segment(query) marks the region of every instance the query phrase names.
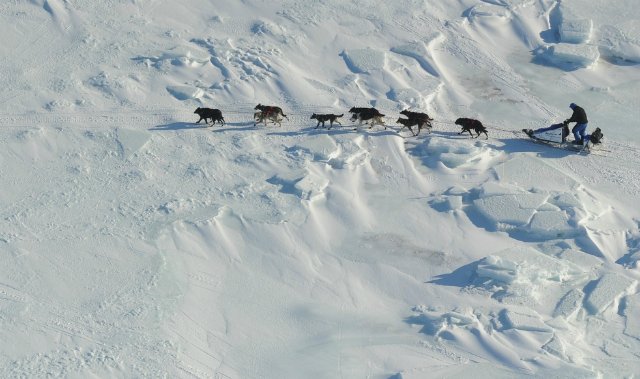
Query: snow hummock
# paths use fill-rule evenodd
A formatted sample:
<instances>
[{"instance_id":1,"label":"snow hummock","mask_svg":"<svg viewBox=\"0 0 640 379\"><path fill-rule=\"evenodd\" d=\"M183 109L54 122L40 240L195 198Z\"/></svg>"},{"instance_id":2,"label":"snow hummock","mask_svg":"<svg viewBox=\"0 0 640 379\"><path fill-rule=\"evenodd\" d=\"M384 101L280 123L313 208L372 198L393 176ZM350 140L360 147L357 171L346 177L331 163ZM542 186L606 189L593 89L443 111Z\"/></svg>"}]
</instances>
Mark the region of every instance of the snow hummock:
<instances>
[{"instance_id":1,"label":"snow hummock","mask_svg":"<svg viewBox=\"0 0 640 379\"><path fill-rule=\"evenodd\" d=\"M591 35L593 26L593 22L589 19L577 20L571 20L563 19L562 23L559 28L560 40L565 43L574 43L576 44L589 42Z\"/></svg>"},{"instance_id":2,"label":"snow hummock","mask_svg":"<svg viewBox=\"0 0 640 379\"><path fill-rule=\"evenodd\" d=\"M585 308L592 314L598 314L602 312L610 305L615 302L631 288L636 286L637 281L615 273L607 273L598 280L593 290L588 295L585 300Z\"/></svg>"},{"instance_id":3,"label":"snow hummock","mask_svg":"<svg viewBox=\"0 0 640 379\"><path fill-rule=\"evenodd\" d=\"M546 58L550 63L559 67L582 68L589 68L595 65L600 57L600 53L597 47L598 46L588 45L558 44L551 47Z\"/></svg>"}]
</instances>

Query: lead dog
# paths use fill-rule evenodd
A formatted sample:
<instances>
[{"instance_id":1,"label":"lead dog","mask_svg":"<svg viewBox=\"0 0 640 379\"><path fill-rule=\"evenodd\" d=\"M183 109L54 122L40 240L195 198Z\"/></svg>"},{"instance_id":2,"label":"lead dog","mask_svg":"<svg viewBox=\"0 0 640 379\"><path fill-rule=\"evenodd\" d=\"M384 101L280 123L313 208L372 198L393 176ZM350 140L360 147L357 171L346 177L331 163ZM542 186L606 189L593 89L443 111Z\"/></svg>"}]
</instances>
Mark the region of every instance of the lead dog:
<instances>
[{"instance_id":1,"label":"lead dog","mask_svg":"<svg viewBox=\"0 0 640 379\"><path fill-rule=\"evenodd\" d=\"M325 126L325 122L328 121L330 122L330 125L328 129L329 131L332 127L334 122L342 126L342 125L337 119L345 115L343 114L338 115L332 114L319 114L313 113L313 115L309 118L311 119L315 119L317 120L317 124L315 128L316 129L322 124L323 129Z\"/></svg>"},{"instance_id":2,"label":"lead dog","mask_svg":"<svg viewBox=\"0 0 640 379\"><path fill-rule=\"evenodd\" d=\"M462 128L461 132L458 133L459 135L465 132L469 132L472 138L480 137L481 132L485 134L488 140L488 135L487 130L480 121L474 119L464 118L458 118L455 122L455 124L460 125ZM473 137L472 130L476 132L476 137Z\"/></svg>"}]
</instances>

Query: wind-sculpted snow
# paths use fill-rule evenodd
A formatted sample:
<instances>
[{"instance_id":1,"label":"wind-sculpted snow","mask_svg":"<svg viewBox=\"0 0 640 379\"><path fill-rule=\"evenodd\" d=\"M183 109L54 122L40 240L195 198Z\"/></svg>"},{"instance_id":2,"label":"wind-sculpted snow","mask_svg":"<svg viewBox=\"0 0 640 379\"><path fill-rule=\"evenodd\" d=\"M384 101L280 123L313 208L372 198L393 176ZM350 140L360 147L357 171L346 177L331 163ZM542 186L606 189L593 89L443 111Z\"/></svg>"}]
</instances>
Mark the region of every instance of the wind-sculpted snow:
<instances>
[{"instance_id":1,"label":"wind-sculpted snow","mask_svg":"<svg viewBox=\"0 0 640 379\"><path fill-rule=\"evenodd\" d=\"M37 0L0 2L0 300L0 378L99 377L246 378L631 377L639 371L640 339L638 287L640 174L638 121L638 29L634 2L498 0L309 1L150 1ZM571 101L587 109L590 132L600 126L606 138L590 154L533 143L520 130L556 124L569 117ZM434 127L415 136L397 124L401 110L429 113ZM387 127L352 123L350 107L377 107ZM253 123L257 103L283 107L282 125ZM459 134L458 117L477 118L488 128L488 138ZM197 123L196 107L221 109L226 125ZM317 126L312 114L343 114L332 128Z\"/></svg>"}]
</instances>

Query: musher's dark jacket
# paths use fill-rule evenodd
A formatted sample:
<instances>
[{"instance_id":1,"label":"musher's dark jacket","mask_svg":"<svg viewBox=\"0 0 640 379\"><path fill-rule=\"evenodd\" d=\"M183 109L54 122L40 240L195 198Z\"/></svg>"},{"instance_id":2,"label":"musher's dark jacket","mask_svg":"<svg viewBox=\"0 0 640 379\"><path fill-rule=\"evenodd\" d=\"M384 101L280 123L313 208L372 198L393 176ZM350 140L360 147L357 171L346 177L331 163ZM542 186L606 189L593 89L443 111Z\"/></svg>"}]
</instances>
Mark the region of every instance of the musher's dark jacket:
<instances>
[{"instance_id":1,"label":"musher's dark jacket","mask_svg":"<svg viewBox=\"0 0 640 379\"><path fill-rule=\"evenodd\" d=\"M573 110L573 113L570 119L568 119L568 123L572 122L576 122L578 124L588 123L587 116L585 110L581 107L576 105Z\"/></svg>"}]
</instances>

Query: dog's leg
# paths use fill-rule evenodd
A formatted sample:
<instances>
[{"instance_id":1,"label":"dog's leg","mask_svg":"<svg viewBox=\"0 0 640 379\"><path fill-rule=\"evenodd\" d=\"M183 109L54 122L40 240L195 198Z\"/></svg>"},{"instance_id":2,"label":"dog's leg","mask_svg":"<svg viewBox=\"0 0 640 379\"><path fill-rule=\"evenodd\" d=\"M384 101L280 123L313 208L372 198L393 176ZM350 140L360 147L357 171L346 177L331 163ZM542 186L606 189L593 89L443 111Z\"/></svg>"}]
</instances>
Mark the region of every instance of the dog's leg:
<instances>
[{"instance_id":1,"label":"dog's leg","mask_svg":"<svg viewBox=\"0 0 640 379\"><path fill-rule=\"evenodd\" d=\"M320 121L318 121L316 127L313 129L317 129L320 125Z\"/></svg>"}]
</instances>

